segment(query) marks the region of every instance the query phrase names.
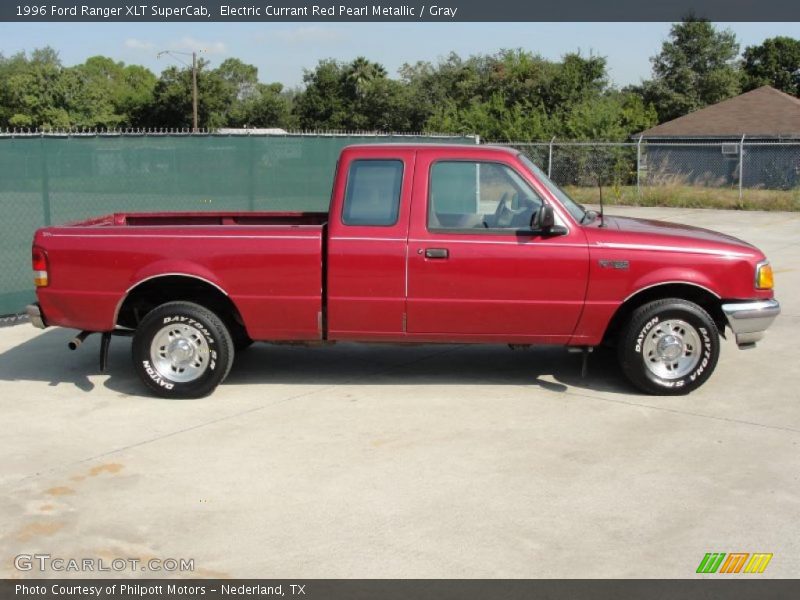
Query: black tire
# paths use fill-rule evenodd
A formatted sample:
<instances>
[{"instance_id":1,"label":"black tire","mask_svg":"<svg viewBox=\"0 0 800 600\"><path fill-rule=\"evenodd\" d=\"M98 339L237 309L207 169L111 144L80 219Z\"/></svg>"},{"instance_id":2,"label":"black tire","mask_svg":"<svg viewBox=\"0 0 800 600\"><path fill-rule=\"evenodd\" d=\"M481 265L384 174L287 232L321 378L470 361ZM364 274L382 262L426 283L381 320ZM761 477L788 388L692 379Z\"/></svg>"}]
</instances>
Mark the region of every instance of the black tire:
<instances>
[{"instance_id":1,"label":"black tire","mask_svg":"<svg viewBox=\"0 0 800 600\"><path fill-rule=\"evenodd\" d=\"M634 311L622 333L618 347L618 359L623 372L630 381L641 390L654 395L677 395L686 394L701 386L714 371L720 354L719 334L715 322L703 308L690 301L674 298L668 298L647 303Z\"/></svg>"},{"instance_id":2,"label":"black tire","mask_svg":"<svg viewBox=\"0 0 800 600\"><path fill-rule=\"evenodd\" d=\"M132 354L135 371L147 387L157 395L166 398L199 398L210 394L227 376L233 363L234 347L229 330L218 316L204 307L190 302L178 301L162 304L147 314L138 327L133 339ZM157 340L164 343L159 347Z\"/></svg>"},{"instance_id":3,"label":"black tire","mask_svg":"<svg viewBox=\"0 0 800 600\"><path fill-rule=\"evenodd\" d=\"M237 323L229 326L229 330L236 353L242 352L251 346L255 342L247 334L245 328Z\"/></svg>"}]
</instances>

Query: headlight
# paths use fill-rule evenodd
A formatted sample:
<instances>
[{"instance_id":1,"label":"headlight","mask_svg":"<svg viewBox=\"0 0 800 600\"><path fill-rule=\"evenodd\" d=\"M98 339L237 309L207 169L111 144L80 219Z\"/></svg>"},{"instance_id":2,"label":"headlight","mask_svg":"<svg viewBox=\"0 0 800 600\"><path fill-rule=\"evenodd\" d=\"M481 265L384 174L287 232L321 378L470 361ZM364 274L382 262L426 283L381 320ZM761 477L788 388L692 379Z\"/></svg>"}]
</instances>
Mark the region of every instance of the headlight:
<instances>
[{"instance_id":1,"label":"headlight","mask_svg":"<svg viewBox=\"0 0 800 600\"><path fill-rule=\"evenodd\" d=\"M774 284L772 268L768 261L763 261L756 266L755 282L755 286L757 289L766 290L772 289Z\"/></svg>"}]
</instances>

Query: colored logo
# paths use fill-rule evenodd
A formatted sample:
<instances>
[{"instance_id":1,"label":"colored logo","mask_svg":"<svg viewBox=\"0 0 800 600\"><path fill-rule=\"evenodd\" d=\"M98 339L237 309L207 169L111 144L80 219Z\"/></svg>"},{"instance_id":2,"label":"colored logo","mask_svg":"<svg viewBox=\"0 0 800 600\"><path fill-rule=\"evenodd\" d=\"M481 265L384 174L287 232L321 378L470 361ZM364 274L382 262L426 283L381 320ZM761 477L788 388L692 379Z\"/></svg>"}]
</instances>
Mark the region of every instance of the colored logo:
<instances>
[{"instance_id":1,"label":"colored logo","mask_svg":"<svg viewBox=\"0 0 800 600\"><path fill-rule=\"evenodd\" d=\"M710 574L716 573L727 574L750 573L748 574L763 573L774 555L771 553L706 553L696 570L697 573Z\"/></svg>"}]
</instances>

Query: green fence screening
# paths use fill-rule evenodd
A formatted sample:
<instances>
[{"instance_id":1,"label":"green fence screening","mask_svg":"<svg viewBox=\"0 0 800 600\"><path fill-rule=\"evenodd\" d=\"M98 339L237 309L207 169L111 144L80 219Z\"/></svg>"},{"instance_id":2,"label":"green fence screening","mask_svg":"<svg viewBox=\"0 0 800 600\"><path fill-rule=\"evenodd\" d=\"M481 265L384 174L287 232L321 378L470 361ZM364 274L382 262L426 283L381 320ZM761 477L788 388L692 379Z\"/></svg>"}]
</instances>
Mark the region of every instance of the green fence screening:
<instances>
[{"instance_id":1,"label":"green fence screening","mask_svg":"<svg viewBox=\"0 0 800 600\"><path fill-rule=\"evenodd\" d=\"M327 210L337 156L343 147L355 143L427 142L476 143L473 137L386 135L138 135L100 134L59 136L0 135L0 243L0 315L19 313L34 298L30 257L31 238L38 227L119 211L247 210Z\"/></svg>"}]
</instances>

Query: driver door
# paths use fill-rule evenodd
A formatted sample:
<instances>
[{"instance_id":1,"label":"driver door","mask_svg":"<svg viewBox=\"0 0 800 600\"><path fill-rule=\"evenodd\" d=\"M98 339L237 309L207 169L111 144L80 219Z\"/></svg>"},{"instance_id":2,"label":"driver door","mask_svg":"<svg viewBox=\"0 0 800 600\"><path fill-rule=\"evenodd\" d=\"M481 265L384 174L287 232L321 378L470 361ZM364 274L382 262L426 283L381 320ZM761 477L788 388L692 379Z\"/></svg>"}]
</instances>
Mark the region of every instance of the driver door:
<instances>
[{"instance_id":1,"label":"driver door","mask_svg":"<svg viewBox=\"0 0 800 600\"><path fill-rule=\"evenodd\" d=\"M532 176L509 157L509 163L474 160L445 160L420 151L418 155L409 236L407 310L407 333L422 339L445 339L482 341L560 343L568 340L579 318L584 301L588 272L588 250L583 232L573 224L567 235L543 236L530 231L530 219L544 201L530 180Z\"/></svg>"}]
</instances>

